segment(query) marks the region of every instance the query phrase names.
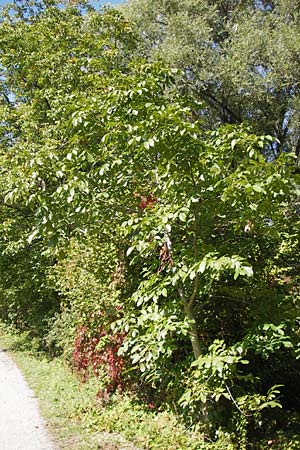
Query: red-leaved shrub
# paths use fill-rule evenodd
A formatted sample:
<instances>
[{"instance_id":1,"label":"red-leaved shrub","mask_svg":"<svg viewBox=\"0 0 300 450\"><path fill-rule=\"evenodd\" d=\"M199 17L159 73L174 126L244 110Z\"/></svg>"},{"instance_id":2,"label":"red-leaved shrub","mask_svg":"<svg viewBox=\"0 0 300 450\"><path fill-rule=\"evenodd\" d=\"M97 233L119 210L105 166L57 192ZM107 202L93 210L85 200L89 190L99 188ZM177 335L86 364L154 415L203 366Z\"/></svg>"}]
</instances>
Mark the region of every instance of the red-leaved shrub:
<instances>
[{"instance_id":1,"label":"red-leaved shrub","mask_svg":"<svg viewBox=\"0 0 300 450\"><path fill-rule=\"evenodd\" d=\"M122 357L118 355L118 350L125 337L121 333L113 335L108 335L106 331L101 330L97 333L91 333L86 326L79 326L75 342L75 347L72 356L73 367L85 382L92 372L97 378L104 369L108 381L104 390L98 392L98 396L106 399L108 395L117 390L122 390L123 386L122 379L122 370L124 366L124 361ZM105 340L103 345L98 345L103 338Z\"/></svg>"}]
</instances>

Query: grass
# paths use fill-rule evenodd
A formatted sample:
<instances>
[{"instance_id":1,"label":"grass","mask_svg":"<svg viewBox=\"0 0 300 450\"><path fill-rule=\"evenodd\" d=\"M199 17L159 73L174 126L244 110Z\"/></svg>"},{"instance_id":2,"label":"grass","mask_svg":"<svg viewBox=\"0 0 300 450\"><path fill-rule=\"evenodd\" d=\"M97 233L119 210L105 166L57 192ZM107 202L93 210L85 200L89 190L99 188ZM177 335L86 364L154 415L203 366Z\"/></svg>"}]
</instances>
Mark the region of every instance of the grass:
<instances>
[{"instance_id":1,"label":"grass","mask_svg":"<svg viewBox=\"0 0 300 450\"><path fill-rule=\"evenodd\" d=\"M68 367L58 358L52 360L37 351L39 345L27 335L8 332L0 325L0 347L7 349L22 371L30 386L35 392L40 402L41 412L47 421L60 450L211 450L238 450L242 448L237 444L233 444L229 435L224 434L215 442L206 442L202 434L187 430L173 413L164 411L159 412L152 410L135 400L134 396L126 395L116 395L111 398L109 403L104 405L96 396L99 389L99 381L94 378L85 383L81 383ZM246 448L257 450L265 450L269 448L276 450L297 450L300 446L300 436L295 433L283 433L279 431L267 434L272 437L263 436L261 440L254 442Z\"/></svg>"},{"instance_id":2,"label":"grass","mask_svg":"<svg viewBox=\"0 0 300 450\"><path fill-rule=\"evenodd\" d=\"M81 405L87 406L92 400L93 393L91 387L87 385L81 385L76 378L63 364L59 359L49 360L46 357L33 353L26 348L26 339L22 336L5 333L0 332L0 345L8 350L24 375L30 387L33 389L39 400L41 411L48 423L58 444L59 448L63 449L78 450L92 450L97 449L97 446L85 428L80 418L79 409Z\"/></svg>"},{"instance_id":3,"label":"grass","mask_svg":"<svg viewBox=\"0 0 300 450\"><path fill-rule=\"evenodd\" d=\"M141 449L156 450L195 450L207 448L202 435L188 432L172 413L164 412L154 412L148 409L146 405L138 404L132 396L126 395L115 395L105 407L96 396L99 389L98 381L92 378L86 383L81 383L75 375L58 358L50 360L43 355L34 350L34 342L25 334L15 334L4 331L3 326L0 330L0 346L6 348L11 354L23 373L29 385L34 391L39 399L41 411L47 421L60 449L77 450L137 450Z\"/></svg>"}]
</instances>

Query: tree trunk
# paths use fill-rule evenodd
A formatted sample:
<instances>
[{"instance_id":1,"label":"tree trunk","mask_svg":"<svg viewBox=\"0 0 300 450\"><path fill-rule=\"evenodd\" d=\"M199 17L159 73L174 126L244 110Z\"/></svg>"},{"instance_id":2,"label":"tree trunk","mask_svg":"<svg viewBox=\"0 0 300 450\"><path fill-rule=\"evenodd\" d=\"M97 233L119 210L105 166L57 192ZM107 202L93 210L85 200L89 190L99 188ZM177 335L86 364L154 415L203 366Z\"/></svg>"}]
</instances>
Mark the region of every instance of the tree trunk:
<instances>
[{"instance_id":1,"label":"tree trunk","mask_svg":"<svg viewBox=\"0 0 300 450\"><path fill-rule=\"evenodd\" d=\"M193 312L193 305L190 305L185 299L184 303L184 307L185 313L190 323L191 330L190 335L191 342L194 355L195 359L197 359L202 355L202 351L198 333L197 330L195 318Z\"/></svg>"}]
</instances>

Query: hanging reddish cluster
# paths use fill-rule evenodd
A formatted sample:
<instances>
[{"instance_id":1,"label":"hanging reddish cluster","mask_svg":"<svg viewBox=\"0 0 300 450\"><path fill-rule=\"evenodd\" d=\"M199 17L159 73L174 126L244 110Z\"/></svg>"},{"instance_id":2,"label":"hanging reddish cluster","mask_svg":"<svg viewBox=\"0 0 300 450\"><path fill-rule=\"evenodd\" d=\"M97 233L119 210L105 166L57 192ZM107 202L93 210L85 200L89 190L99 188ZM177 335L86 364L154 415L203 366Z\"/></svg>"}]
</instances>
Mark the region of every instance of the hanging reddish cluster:
<instances>
[{"instance_id":1,"label":"hanging reddish cluster","mask_svg":"<svg viewBox=\"0 0 300 450\"><path fill-rule=\"evenodd\" d=\"M138 206L139 206L139 208L143 210L148 207L149 208L153 208L158 199L157 197L152 194L148 194L150 195L140 197L140 202Z\"/></svg>"}]
</instances>

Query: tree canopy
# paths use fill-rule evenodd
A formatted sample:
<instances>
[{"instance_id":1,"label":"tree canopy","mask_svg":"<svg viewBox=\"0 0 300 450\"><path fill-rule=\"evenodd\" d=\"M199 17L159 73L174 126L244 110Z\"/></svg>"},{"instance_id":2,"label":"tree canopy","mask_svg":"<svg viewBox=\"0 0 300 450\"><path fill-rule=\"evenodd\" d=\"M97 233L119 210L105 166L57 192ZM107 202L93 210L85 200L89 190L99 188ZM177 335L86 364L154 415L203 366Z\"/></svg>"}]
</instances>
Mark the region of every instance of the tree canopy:
<instances>
[{"instance_id":1,"label":"tree canopy","mask_svg":"<svg viewBox=\"0 0 300 450\"><path fill-rule=\"evenodd\" d=\"M195 0L154 2L131 1L123 13L110 8L98 12L86 4L62 5L53 2L16 2L3 11L0 22L1 113L0 126L0 209L2 231L0 241L0 311L5 322L29 331L52 355L63 354L84 378L92 372L102 381L101 395L105 398L118 389L134 389L142 382L144 390L139 394L153 398L157 407L173 407L191 427L198 423L215 440L219 429L228 430L239 449L247 447L261 423L270 424L274 418L269 410L283 406L291 415L299 411L299 390L294 391L299 369L299 241L299 176L296 159L297 145L297 15L292 2L208 2ZM283 51L283 36L289 46Z\"/></svg>"},{"instance_id":2,"label":"tree canopy","mask_svg":"<svg viewBox=\"0 0 300 450\"><path fill-rule=\"evenodd\" d=\"M225 123L235 124L245 122L252 125L258 134L269 134L279 139L271 145L274 156L282 150L293 150L299 153L299 131L298 127L299 93L299 82L298 59L300 45L299 36L299 5L297 1L286 0L274 1L208 1L204 0L159 1L130 0L124 8L125 14L133 20L142 39L141 48L144 54L155 59L158 55L164 58L171 64L184 70L184 88L191 90L197 98L205 102L205 107L199 112L209 128Z\"/></svg>"}]
</instances>

